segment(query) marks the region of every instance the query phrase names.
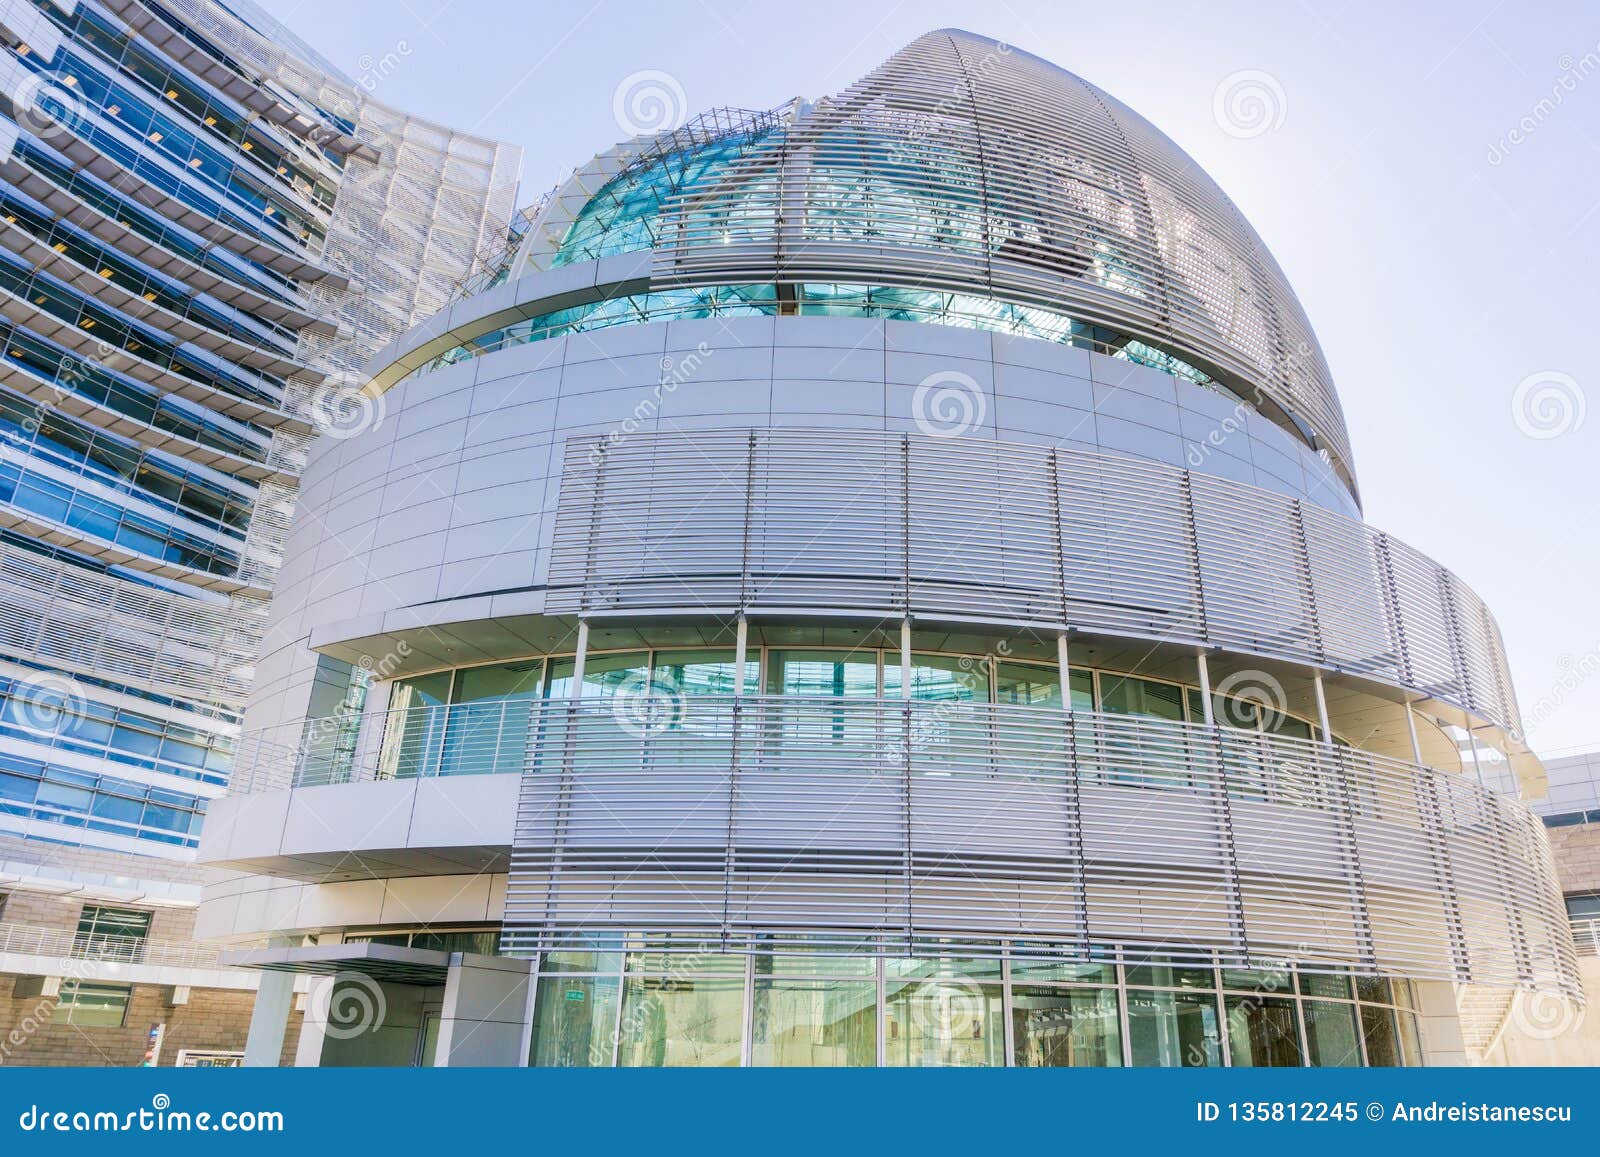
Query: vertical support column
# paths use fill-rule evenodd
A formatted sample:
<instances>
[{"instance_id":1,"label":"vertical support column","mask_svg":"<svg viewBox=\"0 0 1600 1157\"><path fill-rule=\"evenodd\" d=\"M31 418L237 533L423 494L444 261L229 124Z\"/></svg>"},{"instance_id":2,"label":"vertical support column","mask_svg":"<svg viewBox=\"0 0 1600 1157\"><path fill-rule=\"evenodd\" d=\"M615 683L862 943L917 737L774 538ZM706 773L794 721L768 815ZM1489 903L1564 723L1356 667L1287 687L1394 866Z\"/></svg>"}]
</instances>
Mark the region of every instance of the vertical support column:
<instances>
[{"instance_id":1,"label":"vertical support column","mask_svg":"<svg viewBox=\"0 0 1600 1157\"><path fill-rule=\"evenodd\" d=\"M522 1047L533 961L526 959L453 953L447 975L436 1052L436 1067L521 1067L527 1062Z\"/></svg>"},{"instance_id":2,"label":"vertical support column","mask_svg":"<svg viewBox=\"0 0 1600 1157\"><path fill-rule=\"evenodd\" d=\"M1196 648L1196 670L1201 694L1203 719L1208 731L1202 742L1194 745L1192 749L1196 754L1193 765L1198 773L1210 776L1217 824L1218 850L1223 862L1222 871L1224 886L1235 927L1236 942L1241 955L1248 955L1249 939L1247 932L1237 846L1234 834L1229 786L1231 751L1229 744L1232 738L1225 730L1215 730L1215 714L1206 648Z\"/></svg>"},{"instance_id":3,"label":"vertical support column","mask_svg":"<svg viewBox=\"0 0 1600 1157\"><path fill-rule=\"evenodd\" d=\"M901 696L902 700L908 701L912 698L911 675L912 666L911 655L911 621L909 617L902 620L900 638Z\"/></svg>"},{"instance_id":4,"label":"vertical support column","mask_svg":"<svg viewBox=\"0 0 1600 1157\"><path fill-rule=\"evenodd\" d=\"M1318 716L1320 746L1325 749L1333 780L1338 790L1342 834L1345 842L1346 869L1349 881L1347 891L1352 923L1362 961L1373 970L1377 969L1376 946L1360 853L1358 821L1361 812L1358 801L1361 797L1352 781L1354 773L1351 762L1341 756L1333 741L1322 672L1314 671L1313 686Z\"/></svg>"},{"instance_id":5,"label":"vertical support column","mask_svg":"<svg viewBox=\"0 0 1600 1157\"><path fill-rule=\"evenodd\" d=\"M589 625L587 619L580 619L578 630L573 675L573 698L581 698L583 694L585 666L589 640Z\"/></svg>"},{"instance_id":6,"label":"vertical support column","mask_svg":"<svg viewBox=\"0 0 1600 1157\"><path fill-rule=\"evenodd\" d=\"M901 667L901 741L903 745L902 782L903 823L902 827L905 936L905 954L910 956L915 954L913 820L913 769L914 723L911 700L911 624L909 616L902 620L900 643Z\"/></svg>"},{"instance_id":7,"label":"vertical support column","mask_svg":"<svg viewBox=\"0 0 1600 1157\"><path fill-rule=\"evenodd\" d=\"M244 1067L279 1067L289 1015L294 999L295 973L280 971L265 971L261 973L251 1018L243 1061Z\"/></svg>"},{"instance_id":8,"label":"vertical support column","mask_svg":"<svg viewBox=\"0 0 1600 1157\"><path fill-rule=\"evenodd\" d=\"M320 1067L327 1027L327 1015L331 1005L333 988L336 982L334 976L313 977L307 997L304 1015L295 1053L294 1067Z\"/></svg>"},{"instance_id":9,"label":"vertical support column","mask_svg":"<svg viewBox=\"0 0 1600 1157\"><path fill-rule=\"evenodd\" d=\"M1313 677L1315 697L1318 714L1319 731L1322 744L1329 747L1333 746L1333 740L1331 732L1323 678L1321 672L1315 672Z\"/></svg>"},{"instance_id":10,"label":"vertical support column","mask_svg":"<svg viewBox=\"0 0 1600 1157\"><path fill-rule=\"evenodd\" d=\"M1084 959L1088 960L1091 944L1091 934L1080 775L1078 752L1077 718L1072 711L1070 675L1071 671L1068 635L1064 630L1057 635L1057 654L1059 677L1061 682L1065 727L1062 765L1064 806L1067 812L1068 826L1073 842L1072 846L1077 908L1078 934Z\"/></svg>"},{"instance_id":11,"label":"vertical support column","mask_svg":"<svg viewBox=\"0 0 1600 1157\"><path fill-rule=\"evenodd\" d=\"M748 644L748 622L742 613L737 619L734 669L735 681L733 692L735 698L743 697L746 681L746 668Z\"/></svg>"},{"instance_id":12,"label":"vertical support column","mask_svg":"<svg viewBox=\"0 0 1600 1157\"><path fill-rule=\"evenodd\" d=\"M1198 682L1201 693L1203 721L1207 727L1215 726L1215 718L1213 696L1209 674L1208 656L1203 648L1196 651L1196 662Z\"/></svg>"},{"instance_id":13,"label":"vertical support column","mask_svg":"<svg viewBox=\"0 0 1600 1157\"><path fill-rule=\"evenodd\" d=\"M1428 843L1449 944L1449 962L1457 983L1470 983L1472 976L1472 960L1465 934L1465 925L1459 903L1457 879L1450 844L1449 826L1440 797L1441 784L1433 772L1423 766L1412 708L1408 700L1405 707L1415 766L1412 777L1422 828Z\"/></svg>"}]
</instances>

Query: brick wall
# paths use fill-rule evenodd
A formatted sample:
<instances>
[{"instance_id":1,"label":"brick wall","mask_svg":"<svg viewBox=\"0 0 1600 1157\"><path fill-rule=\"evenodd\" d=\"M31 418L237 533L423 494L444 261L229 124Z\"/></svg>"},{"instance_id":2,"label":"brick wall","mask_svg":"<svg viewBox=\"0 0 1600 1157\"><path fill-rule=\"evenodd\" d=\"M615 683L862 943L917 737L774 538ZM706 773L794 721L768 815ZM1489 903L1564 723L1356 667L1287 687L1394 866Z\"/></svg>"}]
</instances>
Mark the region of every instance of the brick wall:
<instances>
[{"instance_id":1,"label":"brick wall","mask_svg":"<svg viewBox=\"0 0 1600 1157\"><path fill-rule=\"evenodd\" d=\"M1563 891L1571 892L1600 891L1600 824L1583 824L1547 829Z\"/></svg>"},{"instance_id":2,"label":"brick wall","mask_svg":"<svg viewBox=\"0 0 1600 1157\"><path fill-rule=\"evenodd\" d=\"M180 1049L243 1050L255 994L248 991L192 989L188 1004L173 1006L171 986L135 985L123 1028L104 1028L52 1023L56 999L14 995L18 977L0 974L0 1065L125 1067L141 1065L151 1024L164 1023L166 1028L159 1064L172 1066ZM292 1065L303 1014L291 1010L281 1064Z\"/></svg>"}]
</instances>

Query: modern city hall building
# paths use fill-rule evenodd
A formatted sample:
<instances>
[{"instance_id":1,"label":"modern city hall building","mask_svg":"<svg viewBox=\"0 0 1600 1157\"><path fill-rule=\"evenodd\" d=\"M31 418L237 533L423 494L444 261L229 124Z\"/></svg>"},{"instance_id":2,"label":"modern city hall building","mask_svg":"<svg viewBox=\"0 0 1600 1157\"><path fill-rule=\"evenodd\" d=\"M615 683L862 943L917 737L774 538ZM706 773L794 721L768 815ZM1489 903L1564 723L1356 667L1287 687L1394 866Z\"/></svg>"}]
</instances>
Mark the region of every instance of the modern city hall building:
<instances>
[{"instance_id":1,"label":"modern city hall building","mask_svg":"<svg viewBox=\"0 0 1600 1157\"><path fill-rule=\"evenodd\" d=\"M376 355L366 392L382 423L311 447L230 792L211 807L200 856L220 877L204 891L199 931L229 945L223 961L265 969L251 1030L250 1062L559 1065L1390 1065L1479 1061L1483 1026L1579 993L1576 958L1542 825L1518 799L1541 790L1541 768L1524 746L1498 628L1481 600L1448 569L1365 522L1340 404L1310 325L1277 265L1233 204L1173 142L1111 95L1032 55L963 31L924 35L838 95L761 112L718 110L603 151L520 217L508 245L463 298ZM296 982L316 977L304 1022L284 1041Z\"/></svg>"},{"instance_id":2,"label":"modern city hall building","mask_svg":"<svg viewBox=\"0 0 1600 1157\"><path fill-rule=\"evenodd\" d=\"M445 304L486 244L503 240L514 203L519 150L401 114L374 98L406 52L403 47L352 80L247 2L232 0L0 0L0 1064L229 1064L241 1057L258 976L219 965L216 950L192 939L202 873L194 862L205 809L227 790L239 728L307 445L315 432L343 435L371 418L352 393L367 355Z\"/></svg>"}]
</instances>

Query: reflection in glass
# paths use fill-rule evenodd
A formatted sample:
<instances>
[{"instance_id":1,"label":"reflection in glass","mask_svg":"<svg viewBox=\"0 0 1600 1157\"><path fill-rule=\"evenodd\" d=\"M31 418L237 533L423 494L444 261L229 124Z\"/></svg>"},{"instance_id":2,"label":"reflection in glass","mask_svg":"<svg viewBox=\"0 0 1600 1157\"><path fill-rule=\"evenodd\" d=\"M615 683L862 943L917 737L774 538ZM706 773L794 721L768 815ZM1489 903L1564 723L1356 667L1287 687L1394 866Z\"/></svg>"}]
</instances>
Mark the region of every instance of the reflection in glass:
<instances>
[{"instance_id":1,"label":"reflection in glass","mask_svg":"<svg viewBox=\"0 0 1600 1157\"><path fill-rule=\"evenodd\" d=\"M651 677L653 687L667 692L689 696L732 696L735 691L735 652L731 650L697 650L662 651L655 653ZM745 692L755 691L757 663L746 660Z\"/></svg>"},{"instance_id":2,"label":"reflection in glass","mask_svg":"<svg viewBox=\"0 0 1600 1157\"><path fill-rule=\"evenodd\" d=\"M1363 1006L1360 1011L1362 1030L1367 1056L1367 1065L1374 1067L1394 1067L1402 1064L1395 1024L1395 1013L1388 1008Z\"/></svg>"},{"instance_id":3,"label":"reflection in glass","mask_svg":"<svg viewBox=\"0 0 1600 1157\"><path fill-rule=\"evenodd\" d=\"M633 977L626 982L617 1056L619 1065L629 1067L734 1067L741 1063L744 984L742 979L682 979Z\"/></svg>"},{"instance_id":4,"label":"reflection in glass","mask_svg":"<svg viewBox=\"0 0 1600 1157\"><path fill-rule=\"evenodd\" d=\"M1161 961L1151 961L1141 964L1129 964L1126 971L1128 985L1198 989L1212 989L1216 985L1213 971L1208 967L1177 965Z\"/></svg>"},{"instance_id":5,"label":"reflection in glass","mask_svg":"<svg viewBox=\"0 0 1600 1157\"><path fill-rule=\"evenodd\" d=\"M1287 966L1256 968L1222 968L1221 973L1222 988L1252 992L1289 992L1293 978Z\"/></svg>"},{"instance_id":6,"label":"reflection in glass","mask_svg":"<svg viewBox=\"0 0 1600 1157\"><path fill-rule=\"evenodd\" d=\"M1110 964L1065 962L1042 958L1014 957L1011 966L1012 977L1019 979L1044 980L1098 984L1115 984L1114 966Z\"/></svg>"},{"instance_id":7,"label":"reflection in glass","mask_svg":"<svg viewBox=\"0 0 1600 1157\"><path fill-rule=\"evenodd\" d=\"M541 693L544 669L542 658L515 663L466 668L458 670L446 725L439 775L450 775L520 771L523 765L531 710Z\"/></svg>"},{"instance_id":8,"label":"reflection in glass","mask_svg":"<svg viewBox=\"0 0 1600 1157\"><path fill-rule=\"evenodd\" d=\"M450 671L395 681L390 700L390 709L380 759L378 778L414 778L431 775L437 770L444 731L444 712L441 708L448 700L452 677Z\"/></svg>"},{"instance_id":9,"label":"reflection in glass","mask_svg":"<svg viewBox=\"0 0 1600 1157\"><path fill-rule=\"evenodd\" d=\"M644 688L648 672L648 655L644 652L586 654L583 679L585 698L610 698L624 688ZM575 662L572 658L550 660L548 695L553 698L568 698L574 694L573 681Z\"/></svg>"},{"instance_id":10,"label":"reflection in glass","mask_svg":"<svg viewBox=\"0 0 1600 1157\"><path fill-rule=\"evenodd\" d=\"M990 697L987 664L982 657L913 653L911 669L911 698L920 701L949 702L988 702ZM902 691L901 671L898 654L885 653L883 663L883 694L885 698L898 698Z\"/></svg>"},{"instance_id":11,"label":"reflection in glass","mask_svg":"<svg viewBox=\"0 0 1600 1157\"><path fill-rule=\"evenodd\" d=\"M886 988L885 1057L888 1066L932 1066L965 1067L1000 1066L1005 1064L1001 990L998 986L959 981L895 983Z\"/></svg>"},{"instance_id":12,"label":"reflection in glass","mask_svg":"<svg viewBox=\"0 0 1600 1157\"><path fill-rule=\"evenodd\" d=\"M1399 1027L1399 1037L1401 1045L1401 1055L1402 1063L1408 1066L1419 1066L1423 1065L1422 1049L1415 1015L1409 1012L1397 1012L1396 1017Z\"/></svg>"},{"instance_id":13,"label":"reflection in glass","mask_svg":"<svg viewBox=\"0 0 1600 1157\"><path fill-rule=\"evenodd\" d=\"M1059 709L1062 705L1059 667L1000 661L995 666L995 681L996 701L1003 704L1031 706Z\"/></svg>"},{"instance_id":14,"label":"reflection in glass","mask_svg":"<svg viewBox=\"0 0 1600 1157\"><path fill-rule=\"evenodd\" d=\"M1113 1067L1122 1064L1116 990L1112 989L1033 987L1016 986L1012 992L1012 1021L1015 1065L1033 1067Z\"/></svg>"},{"instance_id":15,"label":"reflection in glass","mask_svg":"<svg viewBox=\"0 0 1600 1157\"><path fill-rule=\"evenodd\" d=\"M1245 996L1226 997L1228 1035L1232 1066L1237 1067L1275 1067L1300 1066L1302 1062L1294 1002L1285 998Z\"/></svg>"},{"instance_id":16,"label":"reflection in glass","mask_svg":"<svg viewBox=\"0 0 1600 1157\"><path fill-rule=\"evenodd\" d=\"M875 981L783 980L760 978L753 983L753 1011L752 1064L759 1066L870 1066L876 1063L877 1006Z\"/></svg>"},{"instance_id":17,"label":"reflection in glass","mask_svg":"<svg viewBox=\"0 0 1600 1157\"><path fill-rule=\"evenodd\" d=\"M1303 1006L1310 1065L1343 1067L1360 1066L1362 1062L1356 1018L1356 1006L1351 1004L1339 1004L1320 1001L1306 1001Z\"/></svg>"},{"instance_id":18,"label":"reflection in glass","mask_svg":"<svg viewBox=\"0 0 1600 1157\"><path fill-rule=\"evenodd\" d=\"M1100 682L1101 690L1101 710L1111 713L1174 721L1184 720L1183 689L1179 686L1126 676L1114 676L1102 675Z\"/></svg>"},{"instance_id":19,"label":"reflection in glass","mask_svg":"<svg viewBox=\"0 0 1600 1157\"><path fill-rule=\"evenodd\" d=\"M1356 977L1357 998L1364 1002L1382 1003L1389 1004L1394 1002L1389 980L1383 976L1361 975Z\"/></svg>"},{"instance_id":20,"label":"reflection in glass","mask_svg":"<svg viewBox=\"0 0 1600 1157\"><path fill-rule=\"evenodd\" d=\"M1216 999L1211 993L1129 989L1127 995L1131 1063L1137 1066L1188 1067L1216 1067L1223 1064Z\"/></svg>"},{"instance_id":21,"label":"reflection in glass","mask_svg":"<svg viewBox=\"0 0 1600 1157\"><path fill-rule=\"evenodd\" d=\"M775 650L769 653L767 684L767 693L806 696L876 696L878 692L878 666L876 652L814 651Z\"/></svg>"},{"instance_id":22,"label":"reflection in glass","mask_svg":"<svg viewBox=\"0 0 1600 1157\"><path fill-rule=\"evenodd\" d=\"M1300 992L1308 996L1348 1000L1352 998L1351 982L1348 976L1301 973L1299 977Z\"/></svg>"},{"instance_id":23,"label":"reflection in glass","mask_svg":"<svg viewBox=\"0 0 1600 1157\"><path fill-rule=\"evenodd\" d=\"M608 1067L612 1064L619 981L614 978L557 977L541 979L538 984L529 1065L543 1067Z\"/></svg>"}]
</instances>

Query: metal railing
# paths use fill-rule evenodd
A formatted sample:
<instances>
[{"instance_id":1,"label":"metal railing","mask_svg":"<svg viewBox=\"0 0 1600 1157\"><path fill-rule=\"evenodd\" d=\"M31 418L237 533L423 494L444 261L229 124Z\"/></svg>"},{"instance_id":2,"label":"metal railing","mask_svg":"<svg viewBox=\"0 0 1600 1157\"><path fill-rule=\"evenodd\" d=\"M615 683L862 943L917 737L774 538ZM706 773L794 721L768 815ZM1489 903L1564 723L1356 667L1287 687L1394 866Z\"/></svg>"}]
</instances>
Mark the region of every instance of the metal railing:
<instances>
[{"instance_id":1,"label":"metal railing","mask_svg":"<svg viewBox=\"0 0 1600 1157\"><path fill-rule=\"evenodd\" d=\"M1600 917L1579 917L1571 920L1571 928L1578 956L1600 956Z\"/></svg>"},{"instance_id":2,"label":"metal railing","mask_svg":"<svg viewBox=\"0 0 1600 1157\"><path fill-rule=\"evenodd\" d=\"M19 955L118 964L139 964L163 967L205 969L219 968L217 949L196 943L174 942L135 937L80 933L69 930L0 922L0 955Z\"/></svg>"}]
</instances>

